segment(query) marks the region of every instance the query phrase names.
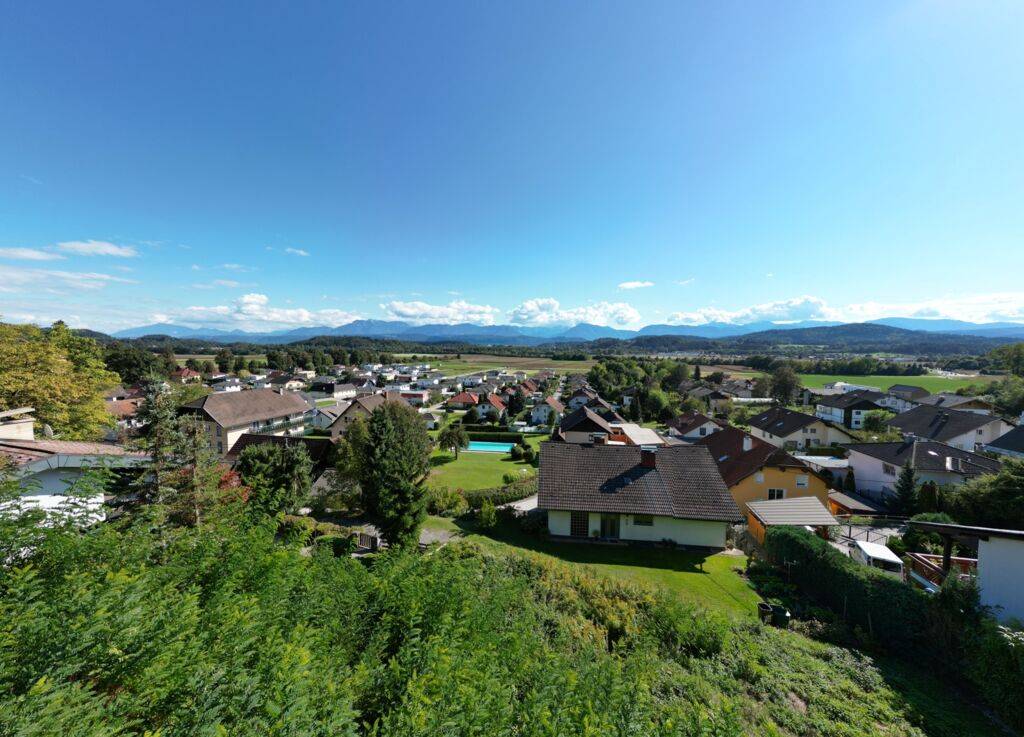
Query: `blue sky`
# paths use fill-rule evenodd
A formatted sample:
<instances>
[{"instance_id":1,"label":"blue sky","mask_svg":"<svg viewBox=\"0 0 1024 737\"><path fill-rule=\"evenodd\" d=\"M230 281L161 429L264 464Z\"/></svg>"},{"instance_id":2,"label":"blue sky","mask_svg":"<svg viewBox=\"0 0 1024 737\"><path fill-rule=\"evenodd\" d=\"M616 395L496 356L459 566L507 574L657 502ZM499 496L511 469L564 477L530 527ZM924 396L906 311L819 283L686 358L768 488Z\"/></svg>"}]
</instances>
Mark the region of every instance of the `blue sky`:
<instances>
[{"instance_id":1,"label":"blue sky","mask_svg":"<svg viewBox=\"0 0 1024 737\"><path fill-rule=\"evenodd\" d=\"M1024 320L1024 3L972 2L734 3L253 3L246 13L208 3L143 4L7 3L0 12L0 316L10 321L67 321L107 331L157 320L256 329L345 322L356 317L535 324L586 321L622 326L672 322L871 318L892 315Z\"/></svg>"}]
</instances>

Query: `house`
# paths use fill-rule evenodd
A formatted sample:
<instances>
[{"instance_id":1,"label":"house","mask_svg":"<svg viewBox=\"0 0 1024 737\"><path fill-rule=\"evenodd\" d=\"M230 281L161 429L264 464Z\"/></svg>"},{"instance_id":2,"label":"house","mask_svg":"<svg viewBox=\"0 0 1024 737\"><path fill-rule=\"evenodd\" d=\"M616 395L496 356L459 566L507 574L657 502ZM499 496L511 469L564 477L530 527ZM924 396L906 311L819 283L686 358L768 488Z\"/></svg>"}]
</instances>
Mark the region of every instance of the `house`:
<instances>
[{"instance_id":1,"label":"house","mask_svg":"<svg viewBox=\"0 0 1024 737\"><path fill-rule=\"evenodd\" d=\"M354 398L357 394L357 388L353 383L343 382L334 377L317 377L311 382L310 391L315 394L322 394L326 397L333 398L339 400L349 400Z\"/></svg>"},{"instance_id":2,"label":"house","mask_svg":"<svg viewBox=\"0 0 1024 737\"><path fill-rule=\"evenodd\" d=\"M115 419L117 432L109 434L107 438L112 439L120 433L132 433L142 427L143 423L138 418L138 411L144 400L140 398L108 400L104 403L107 410Z\"/></svg>"},{"instance_id":3,"label":"house","mask_svg":"<svg viewBox=\"0 0 1024 737\"><path fill-rule=\"evenodd\" d=\"M400 398L412 406L416 407L428 405L430 397L430 391L425 389L405 389L398 392Z\"/></svg>"},{"instance_id":4,"label":"house","mask_svg":"<svg viewBox=\"0 0 1024 737\"><path fill-rule=\"evenodd\" d=\"M999 472L1000 462L941 442L915 438L902 441L878 443L852 443L845 446L848 452L849 469L853 472L857 490L872 499L883 502L895 494L894 488L901 470L908 463L915 471L919 482L932 482L939 486L957 486L977 476Z\"/></svg>"},{"instance_id":5,"label":"house","mask_svg":"<svg viewBox=\"0 0 1024 737\"><path fill-rule=\"evenodd\" d=\"M226 392L240 392L243 388L241 380L237 377L231 376L225 376L215 381L211 381L209 387L215 392L221 393Z\"/></svg>"},{"instance_id":6,"label":"house","mask_svg":"<svg viewBox=\"0 0 1024 737\"><path fill-rule=\"evenodd\" d=\"M985 415L992 415L996 411L993 403L983 398L974 396L962 396L954 393L942 392L921 398L917 403L945 409L954 409L959 411L972 412Z\"/></svg>"},{"instance_id":7,"label":"house","mask_svg":"<svg viewBox=\"0 0 1024 737\"><path fill-rule=\"evenodd\" d=\"M1024 458L1024 426L1017 426L1012 429L1000 437L984 446L984 450L990 452L1013 457Z\"/></svg>"},{"instance_id":8,"label":"house","mask_svg":"<svg viewBox=\"0 0 1024 737\"><path fill-rule=\"evenodd\" d=\"M489 394L481 396L476 408L481 417L496 416L500 418L506 410L506 405L496 394L490 393Z\"/></svg>"},{"instance_id":9,"label":"house","mask_svg":"<svg viewBox=\"0 0 1024 737\"><path fill-rule=\"evenodd\" d=\"M734 395L725 390L711 386L699 386L686 393L688 397L704 402L710 412L714 413L722 411L728 407L734 397Z\"/></svg>"},{"instance_id":10,"label":"house","mask_svg":"<svg viewBox=\"0 0 1024 737\"><path fill-rule=\"evenodd\" d=\"M298 368L293 371L293 375L301 381L306 382L310 381L315 378L316 374L315 371L306 369L298 369Z\"/></svg>"},{"instance_id":11,"label":"house","mask_svg":"<svg viewBox=\"0 0 1024 737\"><path fill-rule=\"evenodd\" d=\"M608 421L585 406L581 407L562 418L556 432L559 439L569 443L589 443L594 442L595 438L610 438L615 432Z\"/></svg>"},{"instance_id":12,"label":"house","mask_svg":"<svg viewBox=\"0 0 1024 737\"><path fill-rule=\"evenodd\" d=\"M170 380L183 384L199 383L202 379L201 373L190 368L186 367L181 367L170 373Z\"/></svg>"},{"instance_id":13,"label":"house","mask_svg":"<svg viewBox=\"0 0 1024 737\"><path fill-rule=\"evenodd\" d=\"M22 494L20 501L25 507L38 508L59 513L65 509L70 510L68 488L90 468L122 469L139 465L149 460L146 454L129 450L119 444L34 438L32 408L24 407L0 413L0 464L11 466L15 478L22 482ZM84 505L84 513L89 521L99 521L105 518L103 510L104 496L102 492L74 501L74 505Z\"/></svg>"},{"instance_id":14,"label":"house","mask_svg":"<svg viewBox=\"0 0 1024 737\"><path fill-rule=\"evenodd\" d=\"M678 438L684 441L692 443L725 427L725 423L715 420L700 412L687 412L667 421L668 433L670 437Z\"/></svg>"},{"instance_id":15,"label":"house","mask_svg":"<svg viewBox=\"0 0 1024 737\"><path fill-rule=\"evenodd\" d=\"M547 397L532 408L531 413L531 423L536 426L552 424L559 421L564 414L565 407L557 398L552 395Z\"/></svg>"},{"instance_id":16,"label":"house","mask_svg":"<svg viewBox=\"0 0 1024 737\"><path fill-rule=\"evenodd\" d=\"M939 441L964 450L974 451L977 444L986 445L1005 435L1013 426L999 418L967 411L960 411L923 404L887 420L888 426L908 436L912 435L920 438Z\"/></svg>"},{"instance_id":17,"label":"house","mask_svg":"<svg viewBox=\"0 0 1024 737\"><path fill-rule=\"evenodd\" d=\"M549 534L565 538L656 542L668 540L678 545L716 549L725 547L727 527L742 517L706 448L695 446L672 446L655 450L633 446L590 445L547 442L540 445L538 507L547 511Z\"/></svg>"},{"instance_id":18,"label":"house","mask_svg":"<svg viewBox=\"0 0 1024 737\"><path fill-rule=\"evenodd\" d=\"M922 387L904 384L894 384L888 388L886 394L877 403L882 406L898 413L907 411L917 405L922 398L929 396L929 392Z\"/></svg>"},{"instance_id":19,"label":"house","mask_svg":"<svg viewBox=\"0 0 1024 737\"><path fill-rule=\"evenodd\" d=\"M360 417L369 417L372 412L387 401L402 401L397 398L390 399L380 394L374 394L356 398L348 406L328 428L333 439L345 434L351 425Z\"/></svg>"},{"instance_id":20,"label":"house","mask_svg":"<svg viewBox=\"0 0 1024 737\"><path fill-rule=\"evenodd\" d=\"M877 391L877 387L852 383L841 381L836 381L824 384L823 389L829 393L844 393L866 391Z\"/></svg>"},{"instance_id":21,"label":"house","mask_svg":"<svg viewBox=\"0 0 1024 737\"><path fill-rule=\"evenodd\" d=\"M817 400L816 409L816 416L824 420L852 429L858 430L863 428L864 420L868 412L878 410L883 407L878 403L885 395L880 392L872 390L855 390L837 395L823 397Z\"/></svg>"},{"instance_id":22,"label":"house","mask_svg":"<svg viewBox=\"0 0 1024 737\"><path fill-rule=\"evenodd\" d=\"M805 463L795 458L784 450L734 427L726 427L699 440L695 443L708 449L725 483L741 511L746 512L749 504L756 501L786 499L801 497L816 497L824 506L828 501L828 486L823 478L817 474Z\"/></svg>"},{"instance_id":23,"label":"house","mask_svg":"<svg viewBox=\"0 0 1024 737\"><path fill-rule=\"evenodd\" d=\"M666 441L655 430L633 423L622 422L609 424L614 434L606 440L622 442L628 445L651 447L665 445Z\"/></svg>"},{"instance_id":24,"label":"house","mask_svg":"<svg viewBox=\"0 0 1024 737\"><path fill-rule=\"evenodd\" d=\"M443 415L435 411L421 409L419 411L426 424L428 430L435 430L440 428L443 423Z\"/></svg>"},{"instance_id":25,"label":"house","mask_svg":"<svg viewBox=\"0 0 1024 737\"><path fill-rule=\"evenodd\" d=\"M815 416L793 411L783 407L773 407L753 417L748 421L752 436L788 450L835 445L854 441L853 437L840 426Z\"/></svg>"},{"instance_id":26,"label":"house","mask_svg":"<svg viewBox=\"0 0 1024 737\"><path fill-rule=\"evenodd\" d=\"M751 502L747 510L747 522L750 533L759 543L763 543L768 528L775 526L800 527L808 527L815 528L818 535L827 539L827 529L839 524L820 500L814 497L803 497L799 498Z\"/></svg>"},{"instance_id":27,"label":"house","mask_svg":"<svg viewBox=\"0 0 1024 737\"><path fill-rule=\"evenodd\" d=\"M625 422L625 420L615 409L611 404L599 396L597 396L587 403L585 406L605 419L610 422Z\"/></svg>"},{"instance_id":28,"label":"house","mask_svg":"<svg viewBox=\"0 0 1024 737\"><path fill-rule=\"evenodd\" d=\"M910 521L910 525L924 532L936 533L943 539L944 549L940 571L944 577L950 570L952 545L954 541L977 549L976 571L981 604L992 608L995 617L1004 622L1024 620L1024 530L1007 530L930 522Z\"/></svg>"},{"instance_id":29,"label":"house","mask_svg":"<svg viewBox=\"0 0 1024 737\"><path fill-rule=\"evenodd\" d=\"M467 410L476 406L479 402L478 395L464 391L453 396L446 401L446 407L450 409Z\"/></svg>"},{"instance_id":30,"label":"house","mask_svg":"<svg viewBox=\"0 0 1024 737\"><path fill-rule=\"evenodd\" d=\"M278 435L302 435L306 428L306 413L309 408L305 400L296 394L265 389L256 389L242 392L217 393L196 399L179 408L179 413L195 415L206 425L211 447L221 454L226 454L241 435L247 432Z\"/></svg>"},{"instance_id":31,"label":"house","mask_svg":"<svg viewBox=\"0 0 1024 737\"><path fill-rule=\"evenodd\" d=\"M322 430L327 430L349 406L352 402L344 401L340 401L333 405L316 407L310 421L311 426Z\"/></svg>"},{"instance_id":32,"label":"house","mask_svg":"<svg viewBox=\"0 0 1024 737\"><path fill-rule=\"evenodd\" d=\"M566 408L570 413L582 407L588 405L594 400L599 398L598 393L589 387L581 387L573 393L565 404Z\"/></svg>"},{"instance_id":33,"label":"house","mask_svg":"<svg viewBox=\"0 0 1024 737\"><path fill-rule=\"evenodd\" d=\"M268 387L274 390L295 391L300 391L304 389L306 384L304 380L295 375L284 374L270 378L268 382Z\"/></svg>"}]
</instances>

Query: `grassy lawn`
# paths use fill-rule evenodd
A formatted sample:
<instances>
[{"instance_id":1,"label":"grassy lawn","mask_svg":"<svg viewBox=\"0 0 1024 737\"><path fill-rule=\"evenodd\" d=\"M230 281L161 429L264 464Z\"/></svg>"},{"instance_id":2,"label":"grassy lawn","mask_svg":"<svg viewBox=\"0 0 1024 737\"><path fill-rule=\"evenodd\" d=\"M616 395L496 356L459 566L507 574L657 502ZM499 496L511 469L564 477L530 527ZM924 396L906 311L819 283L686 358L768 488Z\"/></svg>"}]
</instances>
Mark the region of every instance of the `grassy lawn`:
<instances>
[{"instance_id":1,"label":"grassy lawn","mask_svg":"<svg viewBox=\"0 0 1024 737\"><path fill-rule=\"evenodd\" d=\"M967 379L955 379L932 375L916 376L864 376L800 374L800 378L804 386L811 389L818 389L831 382L840 381L867 386L872 386L884 391L894 384L903 384L922 387L932 393L945 392L954 392L966 386L991 382L998 377L986 376L978 376ZM729 370L729 374L737 378L755 378L762 372Z\"/></svg>"},{"instance_id":2,"label":"grassy lawn","mask_svg":"<svg viewBox=\"0 0 1024 737\"><path fill-rule=\"evenodd\" d=\"M338 400L331 398L324 398L315 400L317 406L333 406L337 404Z\"/></svg>"},{"instance_id":3,"label":"grassy lawn","mask_svg":"<svg viewBox=\"0 0 1024 737\"><path fill-rule=\"evenodd\" d=\"M531 374L546 369L562 373L586 373L596 362L592 360L578 361L564 361L541 357L498 356L483 354L461 354L460 359L450 354L427 359L431 366L447 374L464 374L496 369L506 369L512 371L521 370Z\"/></svg>"},{"instance_id":4,"label":"grassy lawn","mask_svg":"<svg viewBox=\"0 0 1024 737\"><path fill-rule=\"evenodd\" d=\"M522 533L516 523L504 521L492 530L484 532L476 529L472 522L457 520L467 537L490 546L509 547L528 550L566 562L587 566L597 572L644 585L666 588L685 600L711 608L741 619L756 619L756 605L759 597L743 578L732 570L745 567L746 558L742 555L713 554L657 548L600 545L547 540Z\"/></svg>"},{"instance_id":5,"label":"grassy lawn","mask_svg":"<svg viewBox=\"0 0 1024 737\"><path fill-rule=\"evenodd\" d=\"M473 490L500 486L503 482L503 475L510 472L526 475L536 473L536 469L522 461L513 461L508 454L498 453L461 451L457 460L450 452L437 450L431 457L432 469L427 484L435 488L446 486L454 489ZM527 441L536 451L546 436L529 436Z\"/></svg>"}]
</instances>

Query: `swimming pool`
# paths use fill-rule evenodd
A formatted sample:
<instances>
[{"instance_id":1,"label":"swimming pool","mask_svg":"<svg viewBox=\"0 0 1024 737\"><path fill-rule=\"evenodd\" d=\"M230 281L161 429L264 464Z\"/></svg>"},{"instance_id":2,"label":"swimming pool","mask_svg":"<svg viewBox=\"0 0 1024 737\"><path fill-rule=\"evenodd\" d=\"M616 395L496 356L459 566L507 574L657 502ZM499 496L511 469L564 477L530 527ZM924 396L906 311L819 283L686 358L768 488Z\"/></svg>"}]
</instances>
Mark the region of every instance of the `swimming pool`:
<instances>
[{"instance_id":1,"label":"swimming pool","mask_svg":"<svg viewBox=\"0 0 1024 737\"><path fill-rule=\"evenodd\" d=\"M511 443L476 441L470 441L468 447L468 451L503 453L508 453L515 444Z\"/></svg>"}]
</instances>

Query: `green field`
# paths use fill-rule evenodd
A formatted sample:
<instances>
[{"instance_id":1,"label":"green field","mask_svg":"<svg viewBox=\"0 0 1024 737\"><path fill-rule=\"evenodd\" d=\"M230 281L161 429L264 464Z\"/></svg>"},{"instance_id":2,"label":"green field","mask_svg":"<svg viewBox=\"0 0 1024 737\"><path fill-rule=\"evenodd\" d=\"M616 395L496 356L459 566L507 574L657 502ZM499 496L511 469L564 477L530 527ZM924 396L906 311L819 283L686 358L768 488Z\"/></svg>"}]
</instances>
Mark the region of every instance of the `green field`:
<instances>
[{"instance_id":1,"label":"green field","mask_svg":"<svg viewBox=\"0 0 1024 737\"><path fill-rule=\"evenodd\" d=\"M530 374L546 369L561 373L585 373L597 362L593 360L571 361L554 360L544 357L498 356L483 354L464 354L459 359L450 354L429 356L422 354L415 355L444 373L459 375L495 369L506 369L510 371L524 371ZM412 354L397 354L396 358L407 359Z\"/></svg>"},{"instance_id":2,"label":"green field","mask_svg":"<svg viewBox=\"0 0 1024 737\"><path fill-rule=\"evenodd\" d=\"M966 379L956 379L930 375L916 376L862 376L840 375L799 374L802 384L809 389L819 389L828 383L840 381L867 386L872 386L884 391L894 384L903 384L922 387L932 393L953 392L972 384L981 384L993 381L996 377L980 375ZM729 375L739 378L754 378L762 372L730 370Z\"/></svg>"},{"instance_id":3,"label":"green field","mask_svg":"<svg viewBox=\"0 0 1024 737\"><path fill-rule=\"evenodd\" d=\"M511 472L518 474L531 475L537 471L530 465L521 461L513 461L508 454L496 453L461 451L457 461L451 452L436 450L430 460L432 467L427 484L433 488L446 487L454 489L473 490L502 486L504 474ZM536 450L547 435L527 437L527 442Z\"/></svg>"}]
</instances>

